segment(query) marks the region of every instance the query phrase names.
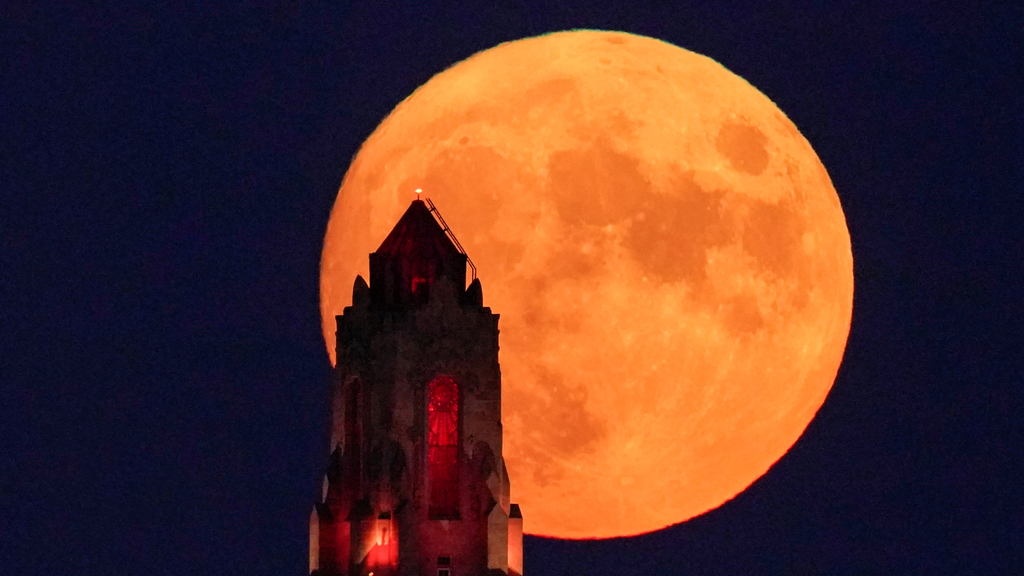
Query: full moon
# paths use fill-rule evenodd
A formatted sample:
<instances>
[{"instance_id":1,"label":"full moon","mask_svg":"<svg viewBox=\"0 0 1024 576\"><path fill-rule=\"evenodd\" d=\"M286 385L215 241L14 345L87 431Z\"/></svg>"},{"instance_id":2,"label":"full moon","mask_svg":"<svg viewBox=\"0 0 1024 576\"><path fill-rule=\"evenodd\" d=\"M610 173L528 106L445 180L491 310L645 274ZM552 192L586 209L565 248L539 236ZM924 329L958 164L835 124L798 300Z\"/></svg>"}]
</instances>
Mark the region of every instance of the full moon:
<instances>
[{"instance_id":1,"label":"full moon","mask_svg":"<svg viewBox=\"0 0 1024 576\"><path fill-rule=\"evenodd\" d=\"M811 145L768 97L711 59L655 39L618 32L573 30L505 43L479 53L434 76L393 110L361 147L344 178L328 223L321 263L321 309L327 350L334 362L335 318L349 303L356 274L368 278L368 254L376 249L421 188L435 204L478 268L487 307L500 314L504 439L513 500L521 504L528 533L565 538L606 538L654 531L716 508L758 479L795 443L826 398L840 366L851 322L853 281L850 239L838 195Z\"/></svg>"}]
</instances>

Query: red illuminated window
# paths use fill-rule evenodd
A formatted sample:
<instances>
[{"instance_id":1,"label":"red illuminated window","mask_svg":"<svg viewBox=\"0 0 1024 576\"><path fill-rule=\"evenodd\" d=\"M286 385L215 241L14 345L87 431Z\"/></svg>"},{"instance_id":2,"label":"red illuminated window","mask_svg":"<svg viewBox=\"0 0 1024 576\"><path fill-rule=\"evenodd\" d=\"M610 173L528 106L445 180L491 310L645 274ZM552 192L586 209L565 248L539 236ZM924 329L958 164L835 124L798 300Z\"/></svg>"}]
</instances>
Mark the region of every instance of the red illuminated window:
<instances>
[{"instance_id":1,"label":"red illuminated window","mask_svg":"<svg viewBox=\"0 0 1024 576\"><path fill-rule=\"evenodd\" d=\"M430 503L429 514L431 518L458 518L458 452L459 448L458 427L459 391L457 383L449 376L438 376L428 386L428 426Z\"/></svg>"},{"instance_id":2,"label":"red illuminated window","mask_svg":"<svg viewBox=\"0 0 1024 576\"><path fill-rule=\"evenodd\" d=\"M428 300L430 287L436 274L436 266L430 259L418 254L414 254L411 258L405 261L406 277L408 279L411 296L411 303L419 305L425 304Z\"/></svg>"}]
</instances>

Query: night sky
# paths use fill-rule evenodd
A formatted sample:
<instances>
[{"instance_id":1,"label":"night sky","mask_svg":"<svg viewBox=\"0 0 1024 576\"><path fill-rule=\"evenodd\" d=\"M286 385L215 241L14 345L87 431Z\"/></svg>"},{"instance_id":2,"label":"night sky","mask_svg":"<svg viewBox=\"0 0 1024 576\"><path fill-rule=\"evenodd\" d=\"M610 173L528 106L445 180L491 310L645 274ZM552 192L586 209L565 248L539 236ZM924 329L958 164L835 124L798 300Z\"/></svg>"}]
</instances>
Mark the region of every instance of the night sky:
<instances>
[{"instance_id":1,"label":"night sky","mask_svg":"<svg viewBox=\"0 0 1024 576\"><path fill-rule=\"evenodd\" d=\"M308 518L326 460L328 361L320 330L317 269L327 218L348 162L382 118L420 84L450 65L499 42L570 28L614 29L651 36L712 57L775 100L815 148L841 197L854 247L855 301L848 348L833 391L800 440L769 472L731 502L689 522L636 538L580 542L526 538L526 570L531 576L725 574L1019 574L1024 558L1024 395L1020 383L1024 241L1021 234L1024 131L1024 10L1010 1L998 3L819 2L753 10L745 2L649 4L621 0L566 3L266 2L97 8L75 3L3 2L0 25L0 575L303 575L307 567Z\"/></svg>"}]
</instances>

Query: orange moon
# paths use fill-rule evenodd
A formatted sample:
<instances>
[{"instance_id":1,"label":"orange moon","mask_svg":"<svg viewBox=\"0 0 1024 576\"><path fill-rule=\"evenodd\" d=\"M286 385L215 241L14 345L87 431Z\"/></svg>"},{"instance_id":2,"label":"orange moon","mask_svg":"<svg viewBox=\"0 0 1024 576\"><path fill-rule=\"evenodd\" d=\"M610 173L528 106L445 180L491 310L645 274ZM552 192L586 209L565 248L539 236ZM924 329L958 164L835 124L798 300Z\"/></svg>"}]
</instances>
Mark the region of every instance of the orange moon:
<instances>
[{"instance_id":1,"label":"orange moon","mask_svg":"<svg viewBox=\"0 0 1024 576\"><path fill-rule=\"evenodd\" d=\"M394 109L362 146L344 178L328 223L321 263L321 308L325 341L334 362L335 317L349 304L356 274L368 279L368 254L376 249L420 189L432 199L478 268L486 304L500 315L504 446L514 500L521 504L528 533L567 538L601 538L639 534L679 523L723 504L759 478L795 443L826 398L839 369L852 318L853 279L850 240L839 198L814 150L789 119L761 92L711 59L655 39L618 32L572 30L506 43L479 53L434 76Z\"/></svg>"}]
</instances>

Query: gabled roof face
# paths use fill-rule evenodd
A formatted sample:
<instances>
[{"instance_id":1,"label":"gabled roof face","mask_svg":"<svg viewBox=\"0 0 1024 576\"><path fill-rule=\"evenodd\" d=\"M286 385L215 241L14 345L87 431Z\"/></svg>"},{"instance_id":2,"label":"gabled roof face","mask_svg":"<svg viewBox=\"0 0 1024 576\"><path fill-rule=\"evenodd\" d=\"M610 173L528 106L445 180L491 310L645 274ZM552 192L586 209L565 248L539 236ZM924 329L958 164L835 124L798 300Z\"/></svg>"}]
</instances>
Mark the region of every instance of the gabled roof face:
<instances>
[{"instance_id":1,"label":"gabled roof face","mask_svg":"<svg viewBox=\"0 0 1024 576\"><path fill-rule=\"evenodd\" d=\"M375 254L388 256L421 257L437 256L444 258L460 253L430 212L423 201L415 200L407 210L377 250Z\"/></svg>"}]
</instances>

